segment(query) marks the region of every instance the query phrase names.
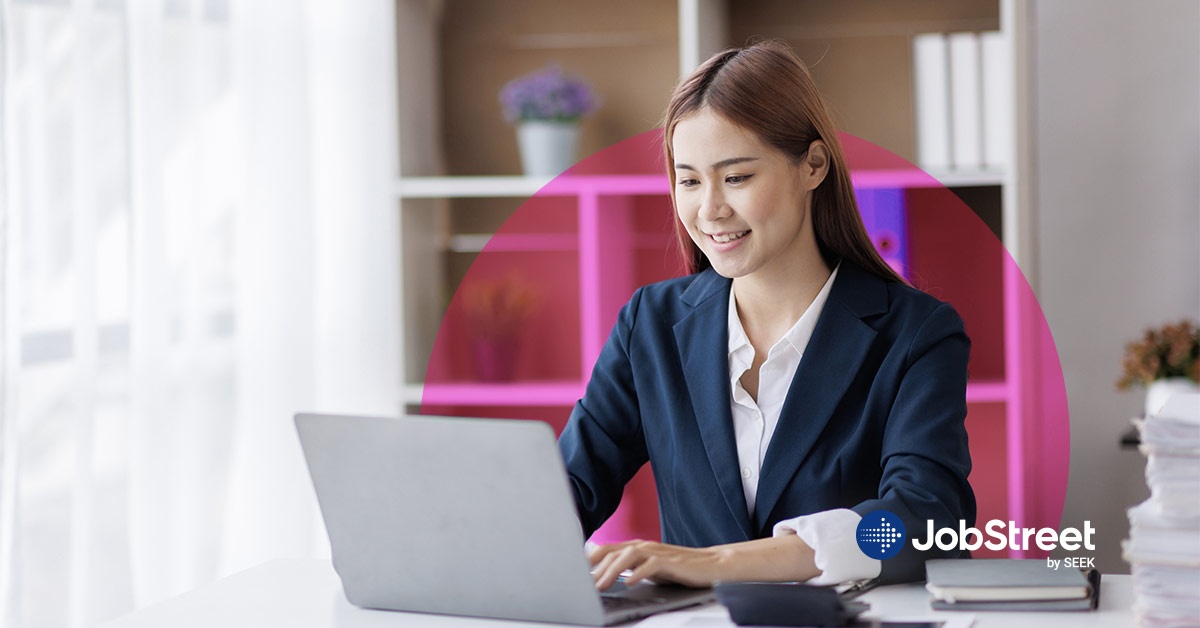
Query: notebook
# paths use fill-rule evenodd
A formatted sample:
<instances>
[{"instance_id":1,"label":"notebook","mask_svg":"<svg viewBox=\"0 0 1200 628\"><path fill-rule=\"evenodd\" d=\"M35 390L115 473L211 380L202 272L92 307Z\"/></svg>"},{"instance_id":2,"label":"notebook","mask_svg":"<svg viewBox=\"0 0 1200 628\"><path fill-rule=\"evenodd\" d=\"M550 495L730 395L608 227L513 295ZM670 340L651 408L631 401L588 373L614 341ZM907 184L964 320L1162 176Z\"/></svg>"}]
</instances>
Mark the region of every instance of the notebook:
<instances>
[{"instance_id":1,"label":"notebook","mask_svg":"<svg viewBox=\"0 0 1200 628\"><path fill-rule=\"evenodd\" d=\"M295 421L331 544L333 564L349 602L364 608L593 625L608 625L716 599L711 590L641 584L601 595L595 588L563 462L551 426L538 421L416 417L395 419L309 414L298 414Z\"/></svg>"},{"instance_id":2,"label":"notebook","mask_svg":"<svg viewBox=\"0 0 1200 628\"><path fill-rule=\"evenodd\" d=\"M933 595L932 608L943 610L1083 610L1093 608L1099 591L1098 573L1093 582L1079 570L1065 567L1054 569L1046 565L1045 559L934 559L926 562L927 590Z\"/></svg>"}]
</instances>

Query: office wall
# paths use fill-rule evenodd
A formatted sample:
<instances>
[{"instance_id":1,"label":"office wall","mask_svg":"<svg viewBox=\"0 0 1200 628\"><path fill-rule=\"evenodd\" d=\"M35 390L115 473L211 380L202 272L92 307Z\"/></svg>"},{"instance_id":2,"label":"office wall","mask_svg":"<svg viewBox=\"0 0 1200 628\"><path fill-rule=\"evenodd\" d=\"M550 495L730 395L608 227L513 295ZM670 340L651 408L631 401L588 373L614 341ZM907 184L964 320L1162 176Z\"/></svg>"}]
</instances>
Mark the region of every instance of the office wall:
<instances>
[{"instance_id":1,"label":"office wall","mask_svg":"<svg viewBox=\"0 0 1200 628\"><path fill-rule=\"evenodd\" d=\"M1089 519L1098 531L1097 566L1106 572L1129 572L1118 546L1129 530L1124 510L1148 496L1143 477L1144 461L1136 452L1118 450L1117 439L1142 406L1140 392L1118 393L1114 388L1124 343L1137 337L1145 327L1200 313L1200 62L1200 4L1192 0L1162 0L1145 4L1118 0L1035 0L1032 6L1035 180L1033 184L1037 233L1035 286L1061 355L1071 412L1071 470L1063 525L1076 526Z\"/></svg>"}]
</instances>

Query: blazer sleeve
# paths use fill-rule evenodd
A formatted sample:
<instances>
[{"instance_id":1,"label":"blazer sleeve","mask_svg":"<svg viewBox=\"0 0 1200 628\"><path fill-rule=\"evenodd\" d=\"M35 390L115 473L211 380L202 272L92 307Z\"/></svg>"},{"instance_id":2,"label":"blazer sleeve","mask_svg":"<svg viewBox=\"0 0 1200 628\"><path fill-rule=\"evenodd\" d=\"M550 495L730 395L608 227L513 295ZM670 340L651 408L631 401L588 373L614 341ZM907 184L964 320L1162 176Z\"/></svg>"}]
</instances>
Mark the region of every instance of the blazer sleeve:
<instances>
[{"instance_id":1,"label":"blazer sleeve","mask_svg":"<svg viewBox=\"0 0 1200 628\"><path fill-rule=\"evenodd\" d=\"M585 538L590 536L617 508L626 484L649 458L643 433L633 370L630 359L630 342L642 299L643 290L639 289L621 310L616 323L594 367L583 398L577 402L559 439L559 446L563 456Z\"/></svg>"},{"instance_id":2,"label":"blazer sleeve","mask_svg":"<svg viewBox=\"0 0 1200 628\"><path fill-rule=\"evenodd\" d=\"M860 503L852 509L863 516L875 510L887 510L901 517L909 539L898 555L882 562L880 578L885 582L905 582L925 579L924 560L959 557L958 549L943 551L934 546L926 552L916 551L910 540L925 538L928 520L933 520L935 530L944 527L958 528L959 519L971 526L975 524L976 508L974 494L967 480L971 466L965 422L967 371L970 344L961 319L950 305L942 303L927 316L913 336L907 355L907 369L902 378L884 430L880 462L882 473L877 498Z\"/></svg>"}]
</instances>

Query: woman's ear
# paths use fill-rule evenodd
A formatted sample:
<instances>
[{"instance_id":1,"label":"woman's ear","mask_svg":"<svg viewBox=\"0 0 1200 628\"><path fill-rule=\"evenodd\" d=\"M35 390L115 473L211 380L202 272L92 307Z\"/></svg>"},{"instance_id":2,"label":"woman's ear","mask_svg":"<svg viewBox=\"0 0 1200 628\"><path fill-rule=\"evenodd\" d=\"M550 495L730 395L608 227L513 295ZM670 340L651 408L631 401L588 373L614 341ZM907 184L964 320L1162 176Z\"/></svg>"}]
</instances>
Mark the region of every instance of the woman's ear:
<instances>
[{"instance_id":1,"label":"woman's ear","mask_svg":"<svg viewBox=\"0 0 1200 628\"><path fill-rule=\"evenodd\" d=\"M822 140L811 141L800 168L804 189L813 190L821 184L828 173L830 160L828 149Z\"/></svg>"}]
</instances>

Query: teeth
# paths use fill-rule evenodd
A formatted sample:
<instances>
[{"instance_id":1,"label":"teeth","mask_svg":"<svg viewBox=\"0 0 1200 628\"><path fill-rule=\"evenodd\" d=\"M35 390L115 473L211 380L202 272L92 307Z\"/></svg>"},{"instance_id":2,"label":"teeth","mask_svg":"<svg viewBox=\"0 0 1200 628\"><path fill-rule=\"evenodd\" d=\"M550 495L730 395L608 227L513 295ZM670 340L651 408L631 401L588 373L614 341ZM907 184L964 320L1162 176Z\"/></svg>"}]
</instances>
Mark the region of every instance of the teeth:
<instances>
[{"instance_id":1,"label":"teeth","mask_svg":"<svg viewBox=\"0 0 1200 628\"><path fill-rule=\"evenodd\" d=\"M717 235L711 236L717 243L727 243L744 237L749 231L749 230L731 234Z\"/></svg>"}]
</instances>

